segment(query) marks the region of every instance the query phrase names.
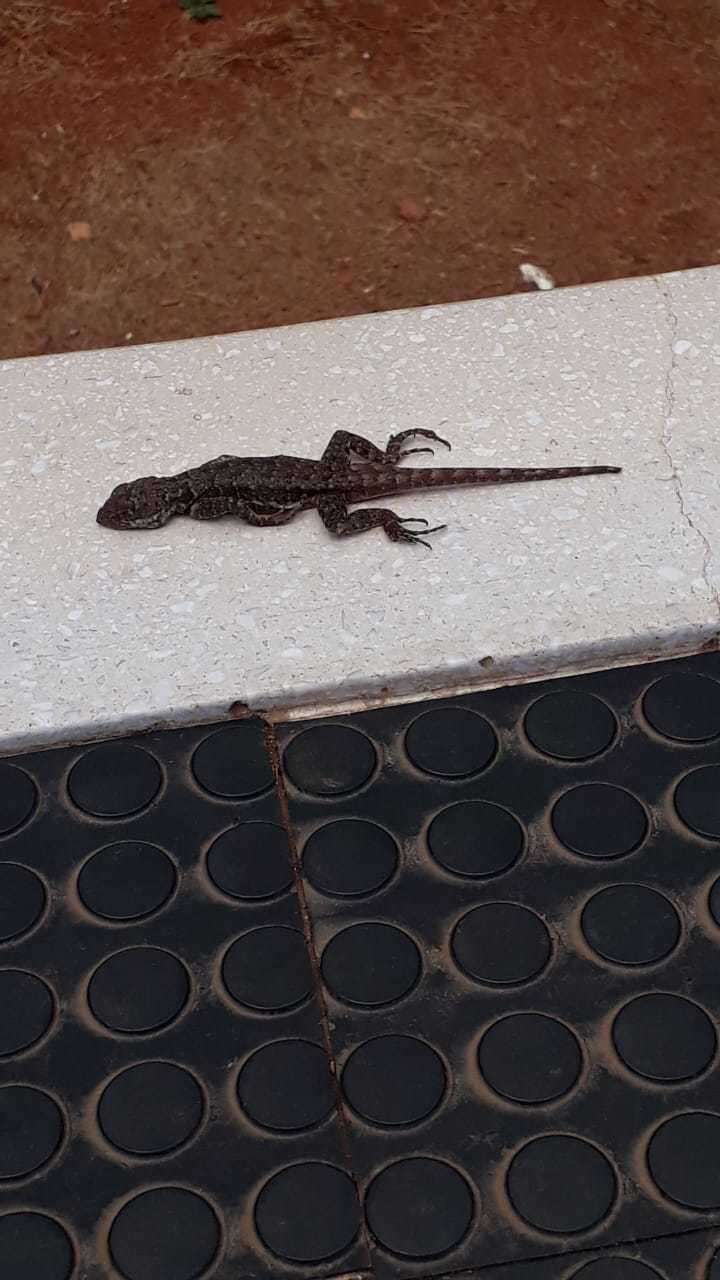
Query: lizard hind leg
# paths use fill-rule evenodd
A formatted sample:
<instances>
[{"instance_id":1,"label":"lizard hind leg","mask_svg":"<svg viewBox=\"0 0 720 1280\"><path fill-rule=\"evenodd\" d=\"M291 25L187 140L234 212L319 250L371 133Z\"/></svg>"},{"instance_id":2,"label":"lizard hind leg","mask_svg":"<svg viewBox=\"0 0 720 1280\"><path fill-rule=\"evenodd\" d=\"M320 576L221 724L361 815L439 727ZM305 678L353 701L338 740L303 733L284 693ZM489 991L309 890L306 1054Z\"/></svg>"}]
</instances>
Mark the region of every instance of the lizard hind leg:
<instances>
[{"instance_id":1,"label":"lizard hind leg","mask_svg":"<svg viewBox=\"0 0 720 1280\"><path fill-rule=\"evenodd\" d=\"M334 496L320 498L318 505L318 511L325 527L336 536L345 537L357 534L376 528L382 528L391 541L396 542L419 543L429 548L431 544L424 540L426 536L444 529L445 525L429 528L425 527L417 531L406 527L411 524L428 525L424 518L400 517L390 509L382 508L369 508L349 512L344 501Z\"/></svg>"},{"instance_id":2,"label":"lizard hind leg","mask_svg":"<svg viewBox=\"0 0 720 1280\"><path fill-rule=\"evenodd\" d=\"M337 430L331 438L322 455L322 462L332 464L351 465L355 462L362 461L397 466L402 459L413 454L434 452L430 447L402 449L402 445L406 440L419 437L435 441L450 449L451 445L432 430L424 429L409 429L391 436L384 451L362 436L343 430Z\"/></svg>"},{"instance_id":3,"label":"lizard hind leg","mask_svg":"<svg viewBox=\"0 0 720 1280\"><path fill-rule=\"evenodd\" d=\"M365 438L354 433L342 430L336 430L333 434L322 455L322 462L333 464L350 465L354 461L360 460L384 464L387 460L384 451Z\"/></svg>"},{"instance_id":4,"label":"lizard hind leg","mask_svg":"<svg viewBox=\"0 0 720 1280\"><path fill-rule=\"evenodd\" d=\"M385 457L396 465L404 458L413 454L428 453L433 454L434 450L429 447L403 449L402 445L407 439L418 438L428 439L447 447L448 451L452 447L449 442L430 429L408 429L391 436L386 447Z\"/></svg>"}]
</instances>

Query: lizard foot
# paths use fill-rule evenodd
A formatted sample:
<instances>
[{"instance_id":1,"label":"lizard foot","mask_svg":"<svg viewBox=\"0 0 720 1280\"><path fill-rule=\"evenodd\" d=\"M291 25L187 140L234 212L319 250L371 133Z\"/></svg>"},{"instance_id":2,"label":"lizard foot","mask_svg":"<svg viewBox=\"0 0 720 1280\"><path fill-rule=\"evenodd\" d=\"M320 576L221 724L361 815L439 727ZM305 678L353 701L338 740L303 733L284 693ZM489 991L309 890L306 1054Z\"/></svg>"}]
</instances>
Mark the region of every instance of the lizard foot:
<instances>
[{"instance_id":1,"label":"lizard foot","mask_svg":"<svg viewBox=\"0 0 720 1280\"><path fill-rule=\"evenodd\" d=\"M394 517L394 519L384 524L385 531L390 540L395 542L399 541L422 545L432 550L431 544L425 540L427 536L446 529L446 524L427 528L428 522L424 518L414 517ZM416 523L426 526L419 530L413 530L405 526Z\"/></svg>"},{"instance_id":2,"label":"lizard foot","mask_svg":"<svg viewBox=\"0 0 720 1280\"><path fill-rule=\"evenodd\" d=\"M425 450L402 450L401 446L405 440L413 438L423 438L432 440L450 449L450 443L429 429L409 429L392 435L386 447L386 457L391 461L396 462L409 453L427 451Z\"/></svg>"}]
</instances>

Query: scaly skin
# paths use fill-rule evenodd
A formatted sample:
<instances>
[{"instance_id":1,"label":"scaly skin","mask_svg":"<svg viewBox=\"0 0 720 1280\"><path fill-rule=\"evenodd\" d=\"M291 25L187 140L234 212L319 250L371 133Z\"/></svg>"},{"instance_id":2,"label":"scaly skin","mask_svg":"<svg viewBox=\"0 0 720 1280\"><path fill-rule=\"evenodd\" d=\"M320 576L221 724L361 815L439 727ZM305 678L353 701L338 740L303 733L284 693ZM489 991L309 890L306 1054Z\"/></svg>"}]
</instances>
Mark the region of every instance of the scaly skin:
<instances>
[{"instance_id":1,"label":"scaly skin","mask_svg":"<svg viewBox=\"0 0 720 1280\"><path fill-rule=\"evenodd\" d=\"M364 438L341 430L335 433L319 461L280 455L271 457L243 458L226 455L171 477L145 477L117 486L98 512L96 521L107 528L125 530L159 528L174 516L183 514L195 519L214 519L231 515L255 526L285 525L303 510L315 507L327 529L338 536L347 536L380 526L391 540L427 544L425 537L446 527L442 524L429 529L423 518L403 518L385 507L349 512L347 505L423 489L529 482L620 472L620 467L604 466L549 468L407 468L397 466L409 454L433 452L430 448L402 449L403 442L412 437L422 437L451 447L431 430L411 430L392 435L384 452ZM412 524L423 526L419 531L407 527Z\"/></svg>"}]
</instances>

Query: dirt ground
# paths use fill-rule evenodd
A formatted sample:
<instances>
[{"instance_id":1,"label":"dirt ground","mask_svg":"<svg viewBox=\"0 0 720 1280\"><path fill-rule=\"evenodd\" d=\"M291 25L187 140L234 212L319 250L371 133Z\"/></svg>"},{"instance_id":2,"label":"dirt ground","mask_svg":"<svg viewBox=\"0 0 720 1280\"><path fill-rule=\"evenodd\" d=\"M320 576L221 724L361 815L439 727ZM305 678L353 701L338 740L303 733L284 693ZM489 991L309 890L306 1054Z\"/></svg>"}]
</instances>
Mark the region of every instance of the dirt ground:
<instances>
[{"instance_id":1,"label":"dirt ground","mask_svg":"<svg viewBox=\"0 0 720 1280\"><path fill-rule=\"evenodd\" d=\"M0 0L0 357L168 339L515 291L523 287L518 264L532 261L564 285L720 261L720 3L716 0L252 0L218 0L222 19L201 24L189 20L176 0Z\"/></svg>"}]
</instances>

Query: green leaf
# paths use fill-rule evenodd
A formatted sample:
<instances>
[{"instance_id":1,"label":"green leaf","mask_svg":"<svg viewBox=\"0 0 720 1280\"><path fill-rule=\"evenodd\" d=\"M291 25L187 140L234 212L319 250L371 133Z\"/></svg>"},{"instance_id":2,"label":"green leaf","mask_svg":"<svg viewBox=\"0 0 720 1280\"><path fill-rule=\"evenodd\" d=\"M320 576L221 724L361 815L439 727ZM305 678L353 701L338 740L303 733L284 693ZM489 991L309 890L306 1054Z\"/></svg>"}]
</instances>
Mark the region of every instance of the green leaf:
<instances>
[{"instance_id":1,"label":"green leaf","mask_svg":"<svg viewBox=\"0 0 720 1280\"><path fill-rule=\"evenodd\" d=\"M222 15L215 0L179 0L180 5L187 13L190 18L197 21L205 21L214 18L220 18Z\"/></svg>"}]
</instances>

